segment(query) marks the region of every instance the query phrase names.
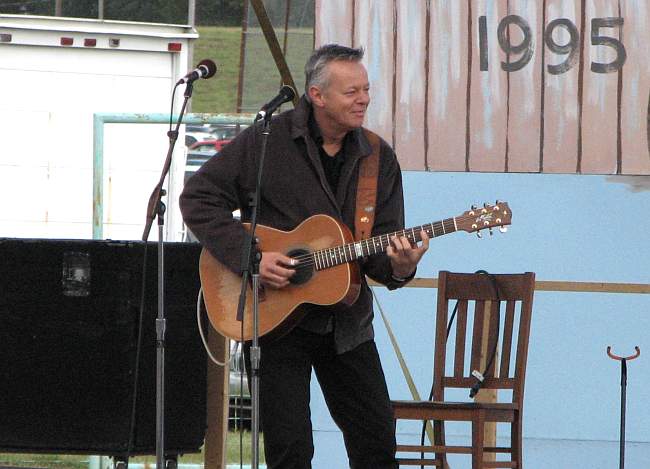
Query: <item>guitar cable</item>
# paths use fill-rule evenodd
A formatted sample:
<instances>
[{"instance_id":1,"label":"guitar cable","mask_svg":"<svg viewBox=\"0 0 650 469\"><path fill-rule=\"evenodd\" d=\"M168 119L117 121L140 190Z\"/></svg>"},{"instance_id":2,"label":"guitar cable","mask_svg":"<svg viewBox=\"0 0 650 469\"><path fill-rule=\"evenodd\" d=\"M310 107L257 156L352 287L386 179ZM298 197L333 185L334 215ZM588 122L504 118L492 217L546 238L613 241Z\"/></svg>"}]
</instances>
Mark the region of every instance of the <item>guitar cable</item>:
<instances>
[{"instance_id":1,"label":"guitar cable","mask_svg":"<svg viewBox=\"0 0 650 469\"><path fill-rule=\"evenodd\" d=\"M206 338L201 319L201 313L203 302L203 297L202 286L198 291L196 311L197 315L197 325L199 330L199 334L203 344L206 352L209 358L218 366L225 367L226 363L224 362L220 362L212 353L210 349ZM228 347L230 344L228 340Z\"/></svg>"},{"instance_id":2,"label":"guitar cable","mask_svg":"<svg viewBox=\"0 0 650 469\"><path fill-rule=\"evenodd\" d=\"M144 246L141 281L140 298L136 345L136 352L133 377L133 396L131 404L131 411L129 423L129 429L127 447L124 458L128 469L128 462L135 444L135 432L138 396L138 387L140 372L140 366L143 336L146 284L147 274L148 242L144 241Z\"/></svg>"},{"instance_id":3,"label":"guitar cable","mask_svg":"<svg viewBox=\"0 0 650 469\"><path fill-rule=\"evenodd\" d=\"M481 373L477 370L473 370L471 374L476 378L476 382L470 391L469 397L473 398L477 395L481 388L485 379L484 376L491 367L495 358L498 345L498 340L500 332L500 318L497 316L496 327L497 325L496 336L490 356L490 358L485 367L483 373ZM487 275L491 282L495 298L499 304L501 300L501 296L499 293L499 289L495 277L491 274L484 270L480 270L475 273ZM500 307L497 307L496 314L499 315Z\"/></svg>"}]
</instances>

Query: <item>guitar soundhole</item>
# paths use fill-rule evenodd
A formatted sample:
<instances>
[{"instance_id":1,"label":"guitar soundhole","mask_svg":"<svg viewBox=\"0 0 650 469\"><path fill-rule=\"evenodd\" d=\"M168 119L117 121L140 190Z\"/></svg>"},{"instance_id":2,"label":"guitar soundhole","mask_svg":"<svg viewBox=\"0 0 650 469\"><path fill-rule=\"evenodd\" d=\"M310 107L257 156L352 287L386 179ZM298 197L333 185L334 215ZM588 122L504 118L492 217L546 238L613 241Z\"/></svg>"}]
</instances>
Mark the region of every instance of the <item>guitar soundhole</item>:
<instances>
[{"instance_id":1,"label":"guitar soundhole","mask_svg":"<svg viewBox=\"0 0 650 469\"><path fill-rule=\"evenodd\" d=\"M287 253L288 256L299 260L299 264L295 268L296 272L290 279L291 284L300 285L307 283L313 275L313 263L309 251L305 249L295 249Z\"/></svg>"}]
</instances>

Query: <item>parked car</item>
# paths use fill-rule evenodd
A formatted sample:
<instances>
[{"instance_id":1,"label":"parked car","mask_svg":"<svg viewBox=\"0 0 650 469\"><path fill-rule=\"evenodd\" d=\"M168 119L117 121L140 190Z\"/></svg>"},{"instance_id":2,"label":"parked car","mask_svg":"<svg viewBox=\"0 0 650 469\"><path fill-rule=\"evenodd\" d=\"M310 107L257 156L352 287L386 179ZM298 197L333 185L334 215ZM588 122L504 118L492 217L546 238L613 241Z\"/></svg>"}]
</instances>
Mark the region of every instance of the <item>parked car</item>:
<instances>
[{"instance_id":1,"label":"parked car","mask_svg":"<svg viewBox=\"0 0 650 469\"><path fill-rule=\"evenodd\" d=\"M184 124L185 136L185 144L188 148L194 143L210 139L214 139L218 136L214 134L210 125L204 124Z\"/></svg>"},{"instance_id":2,"label":"parked car","mask_svg":"<svg viewBox=\"0 0 650 469\"><path fill-rule=\"evenodd\" d=\"M206 124L186 124L185 127L186 132L199 132L212 133L212 128L210 125Z\"/></svg>"},{"instance_id":3,"label":"parked car","mask_svg":"<svg viewBox=\"0 0 650 469\"><path fill-rule=\"evenodd\" d=\"M189 146L190 150L209 151L207 150L217 151L217 152L222 150L222 148L232 140L231 138L223 139L213 139L215 138L196 142Z\"/></svg>"},{"instance_id":4,"label":"parked car","mask_svg":"<svg viewBox=\"0 0 650 469\"><path fill-rule=\"evenodd\" d=\"M194 149L190 149L187 151L184 181L186 182L188 178L194 174L207 160L217 155L219 153L214 150L214 148L206 147L204 148Z\"/></svg>"},{"instance_id":5,"label":"parked car","mask_svg":"<svg viewBox=\"0 0 650 469\"><path fill-rule=\"evenodd\" d=\"M212 125L186 125L186 136L185 141L190 150L207 151L219 151L228 143L242 130L249 126L240 124L214 124Z\"/></svg>"},{"instance_id":6,"label":"parked car","mask_svg":"<svg viewBox=\"0 0 650 469\"><path fill-rule=\"evenodd\" d=\"M208 132L202 131L185 131L185 145L189 147L196 143L211 139L214 139L214 135Z\"/></svg>"},{"instance_id":7,"label":"parked car","mask_svg":"<svg viewBox=\"0 0 650 469\"><path fill-rule=\"evenodd\" d=\"M243 130L248 127L248 125L242 124L214 124L210 126L210 133L212 133L215 139L220 140L225 140L223 139L231 140Z\"/></svg>"},{"instance_id":8,"label":"parked car","mask_svg":"<svg viewBox=\"0 0 650 469\"><path fill-rule=\"evenodd\" d=\"M229 373L229 410L228 423L230 428L241 428L250 429L251 423L251 400L242 345L233 341L230 348Z\"/></svg>"}]
</instances>

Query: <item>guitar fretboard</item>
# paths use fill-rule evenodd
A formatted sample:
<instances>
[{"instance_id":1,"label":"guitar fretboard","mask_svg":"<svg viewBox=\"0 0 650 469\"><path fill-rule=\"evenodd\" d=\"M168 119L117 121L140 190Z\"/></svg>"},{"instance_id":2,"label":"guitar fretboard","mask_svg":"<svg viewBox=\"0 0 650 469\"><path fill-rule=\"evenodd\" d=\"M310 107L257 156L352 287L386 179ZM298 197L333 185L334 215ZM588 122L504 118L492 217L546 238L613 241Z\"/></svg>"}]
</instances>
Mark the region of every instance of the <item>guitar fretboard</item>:
<instances>
[{"instance_id":1,"label":"guitar fretboard","mask_svg":"<svg viewBox=\"0 0 650 469\"><path fill-rule=\"evenodd\" d=\"M391 238L395 236L400 237L406 237L410 242L415 243L421 241L421 231L425 231L429 238L439 237L457 231L456 219L452 217L444 220L370 238L355 242L316 251L310 254L311 262L316 270L322 270L375 254L384 252L390 244Z\"/></svg>"}]
</instances>

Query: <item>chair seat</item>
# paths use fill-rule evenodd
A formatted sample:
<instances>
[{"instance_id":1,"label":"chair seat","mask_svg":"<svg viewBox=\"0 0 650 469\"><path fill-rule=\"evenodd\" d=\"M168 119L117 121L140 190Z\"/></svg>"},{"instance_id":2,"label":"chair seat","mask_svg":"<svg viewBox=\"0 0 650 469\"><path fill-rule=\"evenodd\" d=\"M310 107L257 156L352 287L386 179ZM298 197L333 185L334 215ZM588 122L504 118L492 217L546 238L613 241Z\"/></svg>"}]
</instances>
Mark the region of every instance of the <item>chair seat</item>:
<instances>
[{"instance_id":1,"label":"chair seat","mask_svg":"<svg viewBox=\"0 0 650 469\"><path fill-rule=\"evenodd\" d=\"M502 422L514 422L519 409L518 403L463 402L443 401L391 401L394 413L394 417L398 419L431 420L470 421L474 420L478 411L483 411L485 421Z\"/></svg>"},{"instance_id":2,"label":"chair seat","mask_svg":"<svg viewBox=\"0 0 650 469\"><path fill-rule=\"evenodd\" d=\"M474 402L468 402L460 401L456 402L452 401L413 401L393 400L391 402L394 407L407 408L422 408L424 409L435 408L472 409L505 410L517 410L519 407L518 403L510 403Z\"/></svg>"}]
</instances>

